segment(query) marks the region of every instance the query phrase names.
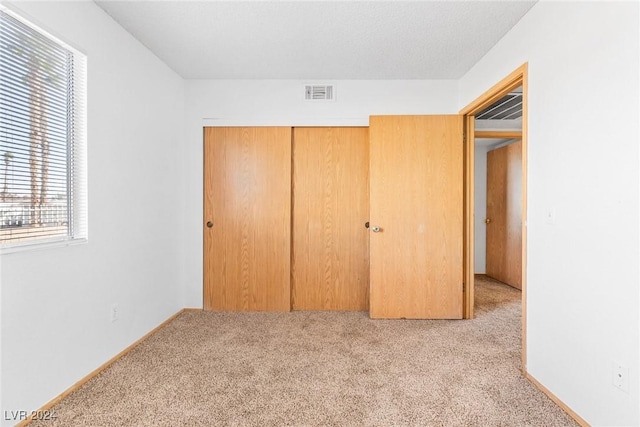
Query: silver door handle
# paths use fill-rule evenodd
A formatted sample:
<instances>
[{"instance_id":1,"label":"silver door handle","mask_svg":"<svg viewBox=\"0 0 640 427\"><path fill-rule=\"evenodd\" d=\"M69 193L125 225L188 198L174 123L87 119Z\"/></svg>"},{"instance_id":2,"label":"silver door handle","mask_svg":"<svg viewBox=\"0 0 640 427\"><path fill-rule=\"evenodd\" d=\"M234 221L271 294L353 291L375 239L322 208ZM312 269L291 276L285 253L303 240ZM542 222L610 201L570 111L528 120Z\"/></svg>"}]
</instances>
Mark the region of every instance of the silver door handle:
<instances>
[{"instance_id":1,"label":"silver door handle","mask_svg":"<svg viewBox=\"0 0 640 427\"><path fill-rule=\"evenodd\" d=\"M373 232L377 233L381 231L380 227L378 226L372 226L371 229Z\"/></svg>"}]
</instances>

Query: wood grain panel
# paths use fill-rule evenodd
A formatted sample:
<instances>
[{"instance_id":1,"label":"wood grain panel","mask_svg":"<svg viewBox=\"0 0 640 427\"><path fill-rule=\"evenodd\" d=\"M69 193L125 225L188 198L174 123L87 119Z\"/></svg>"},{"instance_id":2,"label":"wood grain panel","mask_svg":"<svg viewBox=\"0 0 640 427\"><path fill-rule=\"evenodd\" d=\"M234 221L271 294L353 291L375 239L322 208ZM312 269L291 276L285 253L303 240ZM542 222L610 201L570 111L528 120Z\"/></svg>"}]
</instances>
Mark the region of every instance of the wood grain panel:
<instances>
[{"instance_id":1,"label":"wood grain panel","mask_svg":"<svg viewBox=\"0 0 640 427\"><path fill-rule=\"evenodd\" d=\"M476 130L473 135L477 139L518 139L522 138L522 131L493 130Z\"/></svg>"},{"instance_id":2,"label":"wood grain panel","mask_svg":"<svg viewBox=\"0 0 640 427\"><path fill-rule=\"evenodd\" d=\"M468 319L474 318L474 301L475 297L474 274L475 270L474 251L474 243L475 239L474 232L475 216L474 209L474 194L475 190L474 186L475 166L474 162L475 156L475 140L470 135L474 135L475 127L475 120L474 116L464 116L465 125L464 162L464 181L463 185L464 189L463 240L463 278L465 286L463 294L463 318Z\"/></svg>"},{"instance_id":3,"label":"wood grain panel","mask_svg":"<svg viewBox=\"0 0 640 427\"><path fill-rule=\"evenodd\" d=\"M521 141L487 152L487 217L490 221L486 226L486 275L522 290L522 146Z\"/></svg>"},{"instance_id":4,"label":"wood grain panel","mask_svg":"<svg viewBox=\"0 0 640 427\"><path fill-rule=\"evenodd\" d=\"M205 128L204 166L204 305L206 310L237 311L290 311L290 242L291 220L291 128L287 127L261 128ZM213 228L206 227L207 221L213 221Z\"/></svg>"},{"instance_id":5,"label":"wood grain panel","mask_svg":"<svg viewBox=\"0 0 640 427\"><path fill-rule=\"evenodd\" d=\"M368 168L368 128L295 128L293 133L293 206L292 253L292 309L297 310L369 310L369 232L364 226L369 217Z\"/></svg>"},{"instance_id":6,"label":"wood grain panel","mask_svg":"<svg viewBox=\"0 0 640 427\"><path fill-rule=\"evenodd\" d=\"M380 232L371 234L370 247L370 314L372 318L462 318L462 294L463 171L463 116L372 116L370 122L370 221L381 228Z\"/></svg>"}]
</instances>

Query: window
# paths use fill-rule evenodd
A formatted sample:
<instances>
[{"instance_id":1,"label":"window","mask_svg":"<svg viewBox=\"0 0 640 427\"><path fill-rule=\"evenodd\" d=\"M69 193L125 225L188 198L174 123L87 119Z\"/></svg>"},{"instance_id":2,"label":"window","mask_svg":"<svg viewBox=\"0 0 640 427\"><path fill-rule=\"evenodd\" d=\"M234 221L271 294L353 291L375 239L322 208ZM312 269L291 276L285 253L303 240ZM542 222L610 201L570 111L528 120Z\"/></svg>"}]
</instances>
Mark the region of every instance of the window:
<instances>
[{"instance_id":1,"label":"window","mask_svg":"<svg viewBox=\"0 0 640 427\"><path fill-rule=\"evenodd\" d=\"M86 57L25 21L7 9L0 9L0 245L1 249L29 246L36 244L84 239L87 235L86 218L85 139Z\"/></svg>"}]
</instances>

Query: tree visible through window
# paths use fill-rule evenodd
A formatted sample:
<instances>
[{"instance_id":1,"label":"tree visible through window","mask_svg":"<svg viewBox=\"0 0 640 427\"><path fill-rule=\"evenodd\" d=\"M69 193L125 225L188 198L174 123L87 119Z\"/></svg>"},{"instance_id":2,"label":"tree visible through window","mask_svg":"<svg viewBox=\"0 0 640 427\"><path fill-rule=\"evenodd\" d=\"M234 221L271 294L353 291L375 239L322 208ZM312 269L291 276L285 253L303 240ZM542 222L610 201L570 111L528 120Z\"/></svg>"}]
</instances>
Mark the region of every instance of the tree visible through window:
<instances>
[{"instance_id":1,"label":"tree visible through window","mask_svg":"<svg viewBox=\"0 0 640 427\"><path fill-rule=\"evenodd\" d=\"M0 241L3 245L48 240L56 240L82 237L84 226L76 229L78 214L82 211L77 204L82 202L76 195L80 176L77 169L82 168L75 151L82 148L77 133L83 120L79 115L78 100L82 103L83 97L78 93L78 68L76 61L84 62L84 57L5 11L0 11L0 143L2 190L0 196Z\"/></svg>"}]
</instances>

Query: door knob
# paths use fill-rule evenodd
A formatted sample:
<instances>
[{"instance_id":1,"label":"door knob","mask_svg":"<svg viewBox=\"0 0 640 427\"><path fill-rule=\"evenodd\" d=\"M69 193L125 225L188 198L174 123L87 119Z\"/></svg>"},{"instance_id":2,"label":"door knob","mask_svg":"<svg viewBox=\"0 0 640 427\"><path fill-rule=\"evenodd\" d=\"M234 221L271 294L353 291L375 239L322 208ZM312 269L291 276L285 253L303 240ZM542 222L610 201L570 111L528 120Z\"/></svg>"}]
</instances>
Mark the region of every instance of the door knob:
<instances>
[{"instance_id":1,"label":"door knob","mask_svg":"<svg viewBox=\"0 0 640 427\"><path fill-rule=\"evenodd\" d=\"M373 232L377 233L381 231L380 227L378 226L372 226L371 229Z\"/></svg>"},{"instance_id":2,"label":"door knob","mask_svg":"<svg viewBox=\"0 0 640 427\"><path fill-rule=\"evenodd\" d=\"M212 228L213 224L213 222L212 221L208 221L206 224L206 225L208 228Z\"/></svg>"},{"instance_id":3,"label":"door knob","mask_svg":"<svg viewBox=\"0 0 640 427\"><path fill-rule=\"evenodd\" d=\"M491 220L490 218L486 218L484 222L487 224L488 224L492 221Z\"/></svg>"}]
</instances>

